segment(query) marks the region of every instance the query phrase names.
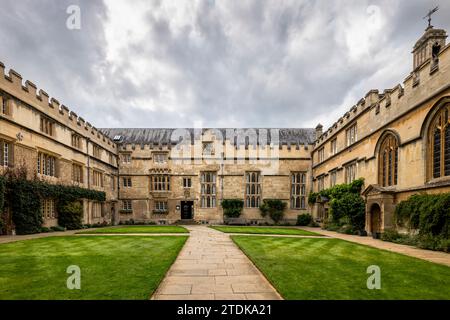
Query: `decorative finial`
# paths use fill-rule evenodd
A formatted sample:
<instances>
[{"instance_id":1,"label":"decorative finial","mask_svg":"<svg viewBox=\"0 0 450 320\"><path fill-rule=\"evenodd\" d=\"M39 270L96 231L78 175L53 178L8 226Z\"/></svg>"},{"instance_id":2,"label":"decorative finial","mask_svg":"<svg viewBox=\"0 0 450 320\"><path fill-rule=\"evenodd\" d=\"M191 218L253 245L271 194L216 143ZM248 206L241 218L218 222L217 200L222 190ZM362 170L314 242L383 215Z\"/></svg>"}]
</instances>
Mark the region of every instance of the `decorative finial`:
<instances>
[{"instance_id":1,"label":"decorative finial","mask_svg":"<svg viewBox=\"0 0 450 320\"><path fill-rule=\"evenodd\" d=\"M426 30L427 30L433 27L431 24L431 23L432 17L431 19L433 12L434 14L437 10L438 12L439 7L437 6L433 9L429 10L428 14L424 17L422 18L424 19L428 18L428 26Z\"/></svg>"}]
</instances>

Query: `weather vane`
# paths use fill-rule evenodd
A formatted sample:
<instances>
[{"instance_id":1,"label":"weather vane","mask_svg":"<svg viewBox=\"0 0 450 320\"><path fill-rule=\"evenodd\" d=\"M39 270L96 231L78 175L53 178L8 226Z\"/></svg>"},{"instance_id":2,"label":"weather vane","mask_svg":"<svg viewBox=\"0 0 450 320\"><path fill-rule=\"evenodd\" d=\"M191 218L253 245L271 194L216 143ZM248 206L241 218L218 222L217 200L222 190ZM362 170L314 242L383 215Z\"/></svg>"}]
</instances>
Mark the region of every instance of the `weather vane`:
<instances>
[{"instance_id":1,"label":"weather vane","mask_svg":"<svg viewBox=\"0 0 450 320\"><path fill-rule=\"evenodd\" d=\"M428 18L428 28L429 28L433 27L431 26L432 14L436 12L436 10L437 12L439 8L437 5L434 9L430 10L426 16L422 18L424 19Z\"/></svg>"}]
</instances>

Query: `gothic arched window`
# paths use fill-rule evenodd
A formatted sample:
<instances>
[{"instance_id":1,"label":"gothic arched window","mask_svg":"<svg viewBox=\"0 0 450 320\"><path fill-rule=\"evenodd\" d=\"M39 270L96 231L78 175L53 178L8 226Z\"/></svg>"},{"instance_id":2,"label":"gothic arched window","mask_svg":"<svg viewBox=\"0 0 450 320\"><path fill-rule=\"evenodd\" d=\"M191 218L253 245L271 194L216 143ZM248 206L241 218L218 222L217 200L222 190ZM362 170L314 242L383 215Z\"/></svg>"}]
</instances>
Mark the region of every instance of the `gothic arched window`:
<instances>
[{"instance_id":1,"label":"gothic arched window","mask_svg":"<svg viewBox=\"0 0 450 320\"><path fill-rule=\"evenodd\" d=\"M379 155L379 184L383 186L390 186L397 185L398 175L398 142L396 137L392 134L387 134L384 138L380 146Z\"/></svg>"},{"instance_id":2,"label":"gothic arched window","mask_svg":"<svg viewBox=\"0 0 450 320\"><path fill-rule=\"evenodd\" d=\"M431 124L429 132L430 152L429 164L431 168L431 178L438 178L448 176L450 176L450 120L449 116L450 110L450 105L448 104L441 109L435 116Z\"/></svg>"}]
</instances>

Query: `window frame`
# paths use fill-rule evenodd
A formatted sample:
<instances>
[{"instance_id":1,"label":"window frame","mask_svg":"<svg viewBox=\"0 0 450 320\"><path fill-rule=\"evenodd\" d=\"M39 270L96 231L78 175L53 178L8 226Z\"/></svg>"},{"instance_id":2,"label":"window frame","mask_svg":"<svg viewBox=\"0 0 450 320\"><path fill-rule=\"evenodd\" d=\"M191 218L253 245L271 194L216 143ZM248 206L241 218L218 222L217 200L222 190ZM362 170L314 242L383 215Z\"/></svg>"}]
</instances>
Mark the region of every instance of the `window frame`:
<instances>
[{"instance_id":1,"label":"window frame","mask_svg":"<svg viewBox=\"0 0 450 320\"><path fill-rule=\"evenodd\" d=\"M200 198L201 208L217 208L217 171L202 171L200 174Z\"/></svg>"},{"instance_id":2,"label":"window frame","mask_svg":"<svg viewBox=\"0 0 450 320\"><path fill-rule=\"evenodd\" d=\"M378 184L384 187L394 186L398 184L398 169L399 145L398 140L391 132L382 138L378 155Z\"/></svg>"},{"instance_id":3,"label":"window frame","mask_svg":"<svg viewBox=\"0 0 450 320\"><path fill-rule=\"evenodd\" d=\"M352 145L358 141L357 132L357 123L353 123L353 124L349 126L350 127L346 129L346 141L347 147L351 146Z\"/></svg>"},{"instance_id":4,"label":"window frame","mask_svg":"<svg viewBox=\"0 0 450 320\"><path fill-rule=\"evenodd\" d=\"M429 180L436 179L450 178L450 103L445 103L433 117L428 132L428 152L427 163Z\"/></svg>"},{"instance_id":5,"label":"window frame","mask_svg":"<svg viewBox=\"0 0 450 320\"><path fill-rule=\"evenodd\" d=\"M259 208L261 203L262 191L262 176L260 171L245 171L245 192L244 196L245 202L245 208ZM255 179L252 178L255 177Z\"/></svg>"},{"instance_id":6,"label":"window frame","mask_svg":"<svg viewBox=\"0 0 450 320\"><path fill-rule=\"evenodd\" d=\"M357 160L346 165L345 166L345 182L348 184L356 180L357 174L357 169L358 171L357 164Z\"/></svg>"},{"instance_id":7,"label":"window frame","mask_svg":"<svg viewBox=\"0 0 450 320\"><path fill-rule=\"evenodd\" d=\"M293 171L290 175L290 201L291 209L296 210L302 210L306 209L306 183L307 179L306 175L306 171Z\"/></svg>"},{"instance_id":8,"label":"window frame","mask_svg":"<svg viewBox=\"0 0 450 320\"><path fill-rule=\"evenodd\" d=\"M183 177L182 184L183 184L183 188L188 189L192 188L192 178L190 177Z\"/></svg>"},{"instance_id":9,"label":"window frame","mask_svg":"<svg viewBox=\"0 0 450 320\"><path fill-rule=\"evenodd\" d=\"M171 178L170 174L159 174L155 173L150 176L150 190L153 192L170 192L171 188Z\"/></svg>"}]
</instances>

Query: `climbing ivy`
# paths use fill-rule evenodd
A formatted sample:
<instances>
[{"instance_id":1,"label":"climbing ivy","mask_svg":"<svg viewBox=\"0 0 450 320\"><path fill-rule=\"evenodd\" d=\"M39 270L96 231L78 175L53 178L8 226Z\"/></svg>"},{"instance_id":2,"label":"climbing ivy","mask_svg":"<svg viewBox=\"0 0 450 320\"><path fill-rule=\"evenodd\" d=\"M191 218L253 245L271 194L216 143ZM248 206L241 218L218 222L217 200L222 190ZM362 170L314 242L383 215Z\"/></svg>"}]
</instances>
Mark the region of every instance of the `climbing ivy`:
<instances>
[{"instance_id":1,"label":"climbing ivy","mask_svg":"<svg viewBox=\"0 0 450 320\"><path fill-rule=\"evenodd\" d=\"M104 192L96 191L74 186L67 186L59 184L51 184L47 182L36 179L30 180L27 179L26 169L20 168L16 170L8 172L6 179L6 197L9 201L12 213L12 219L16 229L16 234L28 234L40 232L43 221L41 209L41 200L48 198L54 199L58 213L58 221L61 226L66 227L74 226L74 217L69 218L65 216L65 213L73 214L74 210L65 210L69 205L82 199L87 199L97 201L105 201L106 196ZM68 220L71 225L66 226ZM80 225L77 222L76 226Z\"/></svg>"},{"instance_id":2,"label":"climbing ivy","mask_svg":"<svg viewBox=\"0 0 450 320\"><path fill-rule=\"evenodd\" d=\"M331 220L329 223L339 227L345 225L349 226L352 233L364 230L365 218L365 204L363 199L360 194L364 183L364 179L360 178L348 184L339 184L327 189L325 189L319 192L314 192L309 194L308 201L311 205L315 203L319 196L328 199L330 208Z\"/></svg>"}]
</instances>

